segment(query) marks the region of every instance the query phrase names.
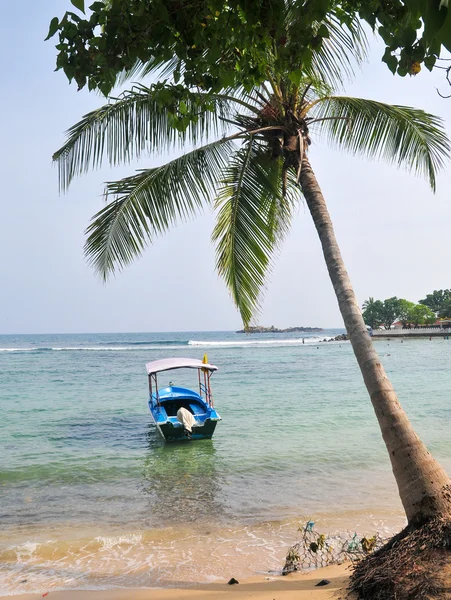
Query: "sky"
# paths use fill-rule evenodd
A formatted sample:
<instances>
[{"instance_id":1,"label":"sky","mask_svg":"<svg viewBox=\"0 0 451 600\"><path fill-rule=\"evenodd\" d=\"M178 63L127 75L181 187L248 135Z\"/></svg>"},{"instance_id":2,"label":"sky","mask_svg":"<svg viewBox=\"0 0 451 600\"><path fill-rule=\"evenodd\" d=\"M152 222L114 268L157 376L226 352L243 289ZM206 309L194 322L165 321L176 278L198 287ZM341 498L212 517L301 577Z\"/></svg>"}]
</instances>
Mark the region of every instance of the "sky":
<instances>
[{"instance_id":1,"label":"sky","mask_svg":"<svg viewBox=\"0 0 451 600\"><path fill-rule=\"evenodd\" d=\"M197 219L181 225L156 241L143 256L104 285L83 257L84 232L93 214L102 208L103 182L123 177L152 164L147 158L138 163L92 172L76 180L66 195L59 195L57 170L52 164L51 155L65 142L64 132L84 114L105 102L98 94L76 90L61 72L54 72L56 52L53 41L44 42L51 17L62 15L70 0L16 0L3 5L0 24L2 89L0 96L1 133L0 164L2 187L0 199L0 334L235 330L241 327L240 318L225 287L215 271L215 253L210 238L215 215L207 210ZM395 295L415 302L434 290L451 287L449 271L449 246L451 223L451 163L438 176L437 192L434 196L425 180L381 162L373 162L328 148L316 140L310 148L310 160L328 204L343 257L360 303L370 296L381 300ZM275 261L257 322L265 326L344 327L328 275L317 235L306 206L302 204L292 228ZM451 137L451 100L440 99L436 87L449 94L442 72L422 72L417 77L395 78L380 61L382 51L375 38L370 37L370 59L345 90L345 94L418 107L442 117Z\"/></svg>"}]
</instances>

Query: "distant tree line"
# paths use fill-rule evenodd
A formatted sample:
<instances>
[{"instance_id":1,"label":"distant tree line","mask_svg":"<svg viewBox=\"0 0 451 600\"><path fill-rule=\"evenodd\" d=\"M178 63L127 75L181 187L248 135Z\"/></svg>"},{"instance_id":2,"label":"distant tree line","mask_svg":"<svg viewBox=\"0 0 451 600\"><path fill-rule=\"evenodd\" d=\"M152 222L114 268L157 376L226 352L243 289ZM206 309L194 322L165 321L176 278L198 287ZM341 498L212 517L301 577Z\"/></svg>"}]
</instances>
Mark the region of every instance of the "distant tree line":
<instances>
[{"instance_id":1,"label":"distant tree line","mask_svg":"<svg viewBox=\"0 0 451 600\"><path fill-rule=\"evenodd\" d=\"M447 289L445 290L434 290L433 294L428 294L425 299L419 300L419 303L428 306L431 310L435 312L438 317L442 318L446 318L451 317L451 289Z\"/></svg>"},{"instance_id":2,"label":"distant tree line","mask_svg":"<svg viewBox=\"0 0 451 600\"><path fill-rule=\"evenodd\" d=\"M435 323L437 318L447 318L451 317L451 289L444 290L435 290L417 303L412 302L405 299L394 297L389 298L383 301L375 299L371 297L363 303L363 317L366 324L373 328L378 328L382 326L389 330L396 321L401 321L403 327L408 328L412 326L416 327L420 325L431 325Z\"/></svg>"}]
</instances>

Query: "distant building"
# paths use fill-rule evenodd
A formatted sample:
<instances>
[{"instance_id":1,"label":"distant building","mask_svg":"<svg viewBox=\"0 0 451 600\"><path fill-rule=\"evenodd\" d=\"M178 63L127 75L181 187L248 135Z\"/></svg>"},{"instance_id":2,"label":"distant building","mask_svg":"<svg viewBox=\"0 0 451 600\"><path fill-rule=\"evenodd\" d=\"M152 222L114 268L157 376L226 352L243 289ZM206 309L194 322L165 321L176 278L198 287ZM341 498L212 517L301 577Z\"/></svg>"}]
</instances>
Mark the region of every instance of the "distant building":
<instances>
[{"instance_id":1,"label":"distant building","mask_svg":"<svg viewBox=\"0 0 451 600\"><path fill-rule=\"evenodd\" d=\"M412 323L408 323L404 326L402 322L398 321L393 324L391 328L394 329L398 329L429 328L441 328L446 329L451 328L451 319L437 319L435 324L420 324L416 326Z\"/></svg>"}]
</instances>

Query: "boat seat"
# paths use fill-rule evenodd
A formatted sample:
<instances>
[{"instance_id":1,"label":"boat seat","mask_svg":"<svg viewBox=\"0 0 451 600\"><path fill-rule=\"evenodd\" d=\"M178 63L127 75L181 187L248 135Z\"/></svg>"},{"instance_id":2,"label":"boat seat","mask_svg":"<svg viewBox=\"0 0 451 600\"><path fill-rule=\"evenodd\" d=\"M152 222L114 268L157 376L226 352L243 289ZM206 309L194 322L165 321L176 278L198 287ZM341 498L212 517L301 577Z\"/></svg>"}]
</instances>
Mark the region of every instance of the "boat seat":
<instances>
[{"instance_id":1,"label":"boat seat","mask_svg":"<svg viewBox=\"0 0 451 600\"><path fill-rule=\"evenodd\" d=\"M194 409L201 408L194 405L189 404L185 401L174 400L170 402L164 402L163 405L166 411L167 415L175 417L177 415L177 411L182 407L186 408L190 412L196 414Z\"/></svg>"},{"instance_id":2,"label":"boat seat","mask_svg":"<svg viewBox=\"0 0 451 600\"><path fill-rule=\"evenodd\" d=\"M189 407L194 415L198 415L205 414L205 410L200 406L197 404L190 404Z\"/></svg>"}]
</instances>

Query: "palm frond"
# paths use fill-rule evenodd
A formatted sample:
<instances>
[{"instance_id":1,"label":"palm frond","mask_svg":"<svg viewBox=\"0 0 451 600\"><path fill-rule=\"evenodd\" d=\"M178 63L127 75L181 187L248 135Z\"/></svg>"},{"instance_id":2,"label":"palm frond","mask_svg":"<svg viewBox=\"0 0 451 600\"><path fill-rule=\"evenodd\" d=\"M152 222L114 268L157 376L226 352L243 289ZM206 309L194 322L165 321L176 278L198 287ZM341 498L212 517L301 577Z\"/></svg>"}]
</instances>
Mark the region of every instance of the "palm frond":
<instances>
[{"instance_id":1,"label":"palm frond","mask_svg":"<svg viewBox=\"0 0 451 600\"><path fill-rule=\"evenodd\" d=\"M427 177L434 192L436 185L436 173L450 156L450 143L440 118L415 108L387 104L365 99L345 97L333 97L320 100L313 108L310 114L312 124L317 125L321 133L325 134L329 143L345 150L371 158L382 159L406 168L419 175Z\"/></svg>"},{"instance_id":2,"label":"palm frond","mask_svg":"<svg viewBox=\"0 0 451 600\"><path fill-rule=\"evenodd\" d=\"M289 194L284 198L281 193L282 161L272 159L269 153L251 139L231 158L216 201L218 212L218 219L212 237L216 245L218 271L223 278L240 312L244 324L248 326L259 305L259 301L273 254L278 247L290 225L294 210L294 194Z\"/></svg>"},{"instance_id":3,"label":"palm frond","mask_svg":"<svg viewBox=\"0 0 451 600\"><path fill-rule=\"evenodd\" d=\"M118 98L84 116L82 120L68 130L66 143L53 155L53 159L58 165L60 188L64 192L74 177L86 172L91 168L99 168L105 158L112 165L130 161L140 156L144 152L160 154L181 147L186 143L196 145L210 136L225 132L227 124L221 119L230 114L232 107L231 101L223 96L194 92L183 95L183 105L172 107L176 112L178 107L189 121L187 128L181 131L177 130L173 113L169 110L168 102L171 98L170 87L154 86L149 88L139 85L125 92Z\"/></svg>"},{"instance_id":4,"label":"palm frond","mask_svg":"<svg viewBox=\"0 0 451 600\"><path fill-rule=\"evenodd\" d=\"M191 217L214 198L218 183L229 158L235 147L231 141L220 141L212 143L181 156L160 167L144 170L133 176L107 184L105 192L106 199L113 194L116 198L95 215L86 231L88 238L85 245L85 253L90 263L105 280L117 268L121 269L142 253L145 247L158 235L163 233L180 219L185 220Z\"/></svg>"},{"instance_id":5,"label":"palm frond","mask_svg":"<svg viewBox=\"0 0 451 600\"><path fill-rule=\"evenodd\" d=\"M302 105L302 111L301 113L304 119L311 108L309 107L317 104L319 98L329 97L333 95L334 91L332 87L320 79L312 73L310 77L303 78L299 86L297 103L300 108Z\"/></svg>"},{"instance_id":6,"label":"palm frond","mask_svg":"<svg viewBox=\"0 0 451 600\"><path fill-rule=\"evenodd\" d=\"M303 66L303 75L313 80L317 79L334 88L341 87L345 79L352 79L355 66L359 65L367 57L368 45L365 32L358 18L349 18L343 23L332 8L324 20L312 23L316 32L326 27L328 31L328 37L323 38L321 46L313 51L311 65L310 67ZM303 29L305 18L305 1L297 0L288 4L285 20L290 42L293 43L293 51L291 68L296 70L299 59L299 52L296 46L296 41ZM274 72L274 77L278 79L278 73ZM271 56L267 60L271 63Z\"/></svg>"},{"instance_id":7,"label":"palm frond","mask_svg":"<svg viewBox=\"0 0 451 600\"><path fill-rule=\"evenodd\" d=\"M155 75L157 79L172 77L180 63L180 60L174 55L173 57L166 61L158 57L155 57L145 63L138 59L134 65L129 69L123 71L117 75L115 86L121 86L134 78L141 80L151 75Z\"/></svg>"},{"instance_id":8,"label":"palm frond","mask_svg":"<svg viewBox=\"0 0 451 600\"><path fill-rule=\"evenodd\" d=\"M335 87L342 86L344 79L353 79L355 66L361 64L368 54L368 45L366 36L359 18L353 18L344 26L333 13L324 21L329 31L329 37L324 39L321 47L318 51L314 52L312 57L313 75L322 79L325 84Z\"/></svg>"}]
</instances>

